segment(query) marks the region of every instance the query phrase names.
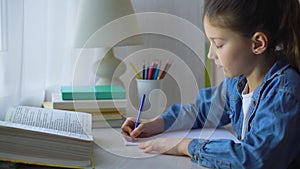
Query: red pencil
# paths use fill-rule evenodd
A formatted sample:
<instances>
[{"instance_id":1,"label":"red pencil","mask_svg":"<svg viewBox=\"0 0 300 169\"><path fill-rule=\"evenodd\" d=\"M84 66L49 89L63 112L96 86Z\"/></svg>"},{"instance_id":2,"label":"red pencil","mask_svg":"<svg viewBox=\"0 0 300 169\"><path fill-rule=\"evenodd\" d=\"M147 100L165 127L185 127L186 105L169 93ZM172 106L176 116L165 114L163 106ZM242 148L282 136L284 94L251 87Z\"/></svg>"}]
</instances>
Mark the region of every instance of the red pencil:
<instances>
[{"instance_id":1,"label":"red pencil","mask_svg":"<svg viewBox=\"0 0 300 169\"><path fill-rule=\"evenodd\" d=\"M171 66L172 63L169 59L165 66L163 70L164 71L161 71L157 79L159 80L164 78L167 72Z\"/></svg>"},{"instance_id":2,"label":"red pencil","mask_svg":"<svg viewBox=\"0 0 300 169\"><path fill-rule=\"evenodd\" d=\"M153 61L150 67L148 76L148 80L151 80L153 75L153 73L155 66L155 62Z\"/></svg>"}]
</instances>

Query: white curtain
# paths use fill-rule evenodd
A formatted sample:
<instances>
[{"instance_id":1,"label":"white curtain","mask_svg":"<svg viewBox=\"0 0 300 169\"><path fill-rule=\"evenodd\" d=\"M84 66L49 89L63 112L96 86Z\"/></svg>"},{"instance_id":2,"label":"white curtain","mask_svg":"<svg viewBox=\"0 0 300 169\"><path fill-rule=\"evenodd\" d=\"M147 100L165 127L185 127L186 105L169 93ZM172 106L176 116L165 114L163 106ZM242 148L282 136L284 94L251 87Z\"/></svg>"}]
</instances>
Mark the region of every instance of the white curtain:
<instances>
[{"instance_id":1,"label":"white curtain","mask_svg":"<svg viewBox=\"0 0 300 169\"><path fill-rule=\"evenodd\" d=\"M6 28L4 32L7 38L5 39L6 49L0 52L0 112L6 111L9 106L17 105L21 104L24 105L41 106L43 101L51 97L47 91L56 90L58 86L71 84L73 76L74 63L76 62L76 51L72 50L73 31L76 14L77 4L77 0L1 0L6 2L6 11L2 18L5 22Z\"/></svg>"}]
</instances>

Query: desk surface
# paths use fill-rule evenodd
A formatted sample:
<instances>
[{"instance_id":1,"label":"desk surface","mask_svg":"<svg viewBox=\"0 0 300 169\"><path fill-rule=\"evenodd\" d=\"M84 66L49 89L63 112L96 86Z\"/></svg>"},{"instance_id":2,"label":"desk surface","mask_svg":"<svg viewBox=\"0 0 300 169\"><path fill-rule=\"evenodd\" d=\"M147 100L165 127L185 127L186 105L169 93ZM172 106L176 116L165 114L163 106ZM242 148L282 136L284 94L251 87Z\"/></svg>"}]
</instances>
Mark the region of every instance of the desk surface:
<instances>
[{"instance_id":1,"label":"desk surface","mask_svg":"<svg viewBox=\"0 0 300 169\"><path fill-rule=\"evenodd\" d=\"M181 156L177 156L154 154L148 154L144 153L136 146L124 146L122 136L119 129L106 128L104 129L94 129L93 132L95 143L95 168L98 169L151 169L164 169L168 168L177 169L201 169L205 168L198 165L198 164L191 162L190 157Z\"/></svg>"}]
</instances>

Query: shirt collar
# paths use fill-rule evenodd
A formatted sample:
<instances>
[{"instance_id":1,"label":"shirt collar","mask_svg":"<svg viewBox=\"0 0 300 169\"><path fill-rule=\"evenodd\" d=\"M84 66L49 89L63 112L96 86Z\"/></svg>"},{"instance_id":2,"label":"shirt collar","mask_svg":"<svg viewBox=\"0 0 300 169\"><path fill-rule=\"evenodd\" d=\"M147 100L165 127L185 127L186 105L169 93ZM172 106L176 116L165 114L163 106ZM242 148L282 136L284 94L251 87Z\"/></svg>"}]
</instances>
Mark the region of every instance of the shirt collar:
<instances>
[{"instance_id":1,"label":"shirt collar","mask_svg":"<svg viewBox=\"0 0 300 169\"><path fill-rule=\"evenodd\" d=\"M264 82L265 82L271 79L276 76L281 74L289 67L291 66L287 63L287 62L285 58L281 57L277 59L277 60L268 72L265 77L263 81Z\"/></svg>"},{"instance_id":2,"label":"shirt collar","mask_svg":"<svg viewBox=\"0 0 300 169\"><path fill-rule=\"evenodd\" d=\"M286 70L289 66L285 58L281 57L279 57L267 73L266 76L265 76L262 84L263 84L267 81L271 79L277 75L278 75L282 74L284 70ZM246 84L247 84L247 80L245 76L243 75L241 75L237 77L236 78L238 82L237 85L237 90L240 92L238 93L242 93L243 89L244 89Z\"/></svg>"}]
</instances>

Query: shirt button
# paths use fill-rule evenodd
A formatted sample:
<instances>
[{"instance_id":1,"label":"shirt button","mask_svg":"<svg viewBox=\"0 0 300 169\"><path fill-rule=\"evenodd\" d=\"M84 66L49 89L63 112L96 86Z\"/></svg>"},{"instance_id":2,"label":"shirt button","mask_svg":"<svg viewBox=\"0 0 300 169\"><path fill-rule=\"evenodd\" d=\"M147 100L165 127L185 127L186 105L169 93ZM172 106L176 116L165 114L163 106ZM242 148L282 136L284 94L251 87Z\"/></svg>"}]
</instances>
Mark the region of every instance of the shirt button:
<instances>
[{"instance_id":1,"label":"shirt button","mask_svg":"<svg viewBox=\"0 0 300 169\"><path fill-rule=\"evenodd\" d=\"M198 161L198 157L199 156L195 155L192 157L197 161Z\"/></svg>"},{"instance_id":2,"label":"shirt button","mask_svg":"<svg viewBox=\"0 0 300 169\"><path fill-rule=\"evenodd\" d=\"M256 101L253 101L253 105L256 106L257 102L256 104Z\"/></svg>"}]
</instances>

